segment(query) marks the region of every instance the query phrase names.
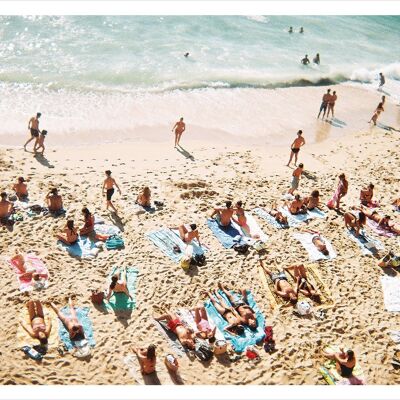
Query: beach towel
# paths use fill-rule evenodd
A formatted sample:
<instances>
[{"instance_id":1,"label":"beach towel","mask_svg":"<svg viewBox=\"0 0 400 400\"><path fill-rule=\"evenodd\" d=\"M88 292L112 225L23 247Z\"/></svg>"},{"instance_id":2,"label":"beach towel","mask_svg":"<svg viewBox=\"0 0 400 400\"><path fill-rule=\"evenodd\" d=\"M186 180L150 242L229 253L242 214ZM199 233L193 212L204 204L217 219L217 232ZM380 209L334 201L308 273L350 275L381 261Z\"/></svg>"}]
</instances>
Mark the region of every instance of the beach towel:
<instances>
[{"instance_id":1,"label":"beach towel","mask_svg":"<svg viewBox=\"0 0 400 400\"><path fill-rule=\"evenodd\" d=\"M400 344L400 331L398 330L393 330L389 331L389 334L393 342L397 344Z\"/></svg>"},{"instance_id":2,"label":"beach towel","mask_svg":"<svg viewBox=\"0 0 400 400\"><path fill-rule=\"evenodd\" d=\"M347 234L351 240L355 242L361 250L363 255L373 255L377 254L379 250L383 250L384 248L383 244L379 240L374 238L370 236L364 231L360 231L360 235L356 238L356 233L354 229L350 230L346 229Z\"/></svg>"},{"instance_id":3,"label":"beach towel","mask_svg":"<svg viewBox=\"0 0 400 400\"><path fill-rule=\"evenodd\" d=\"M254 242L258 240L264 242L268 241L268 236L263 232L254 218L249 212L245 212L246 222L246 226L241 226L232 220L232 224L234 228L238 230L241 234L241 235L252 239Z\"/></svg>"},{"instance_id":4,"label":"beach towel","mask_svg":"<svg viewBox=\"0 0 400 400\"><path fill-rule=\"evenodd\" d=\"M264 339L265 335L264 329L265 325L265 319L258 307L250 291L247 291L247 295L248 303L255 312L257 321L257 329L253 331L249 327L245 326L244 331L245 329L244 335L239 336L235 336L224 330L224 329L228 324L226 320L219 314L210 300L205 302L205 306L208 316L212 319L219 330L223 333L225 340L229 340L234 350L239 353L245 351L246 347L259 343ZM219 291L227 304L231 304L223 292Z\"/></svg>"},{"instance_id":5,"label":"beach towel","mask_svg":"<svg viewBox=\"0 0 400 400\"><path fill-rule=\"evenodd\" d=\"M300 242L307 251L311 261L326 260L330 260L335 259L337 255L330 242L326 238L321 235L321 237L325 244L330 254L326 256L316 248L312 241L314 234L306 233L294 233L293 236L295 238Z\"/></svg>"},{"instance_id":6,"label":"beach towel","mask_svg":"<svg viewBox=\"0 0 400 400\"><path fill-rule=\"evenodd\" d=\"M81 308L76 306L75 309L79 323L82 325L84 332L85 338L90 346L93 347L95 346L95 339L94 339L92 323L89 317L90 307L85 307ZM74 342L70 338L68 332L61 321L59 319L59 337L68 351L71 351L75 346ZM62 313L67 316L71 316L69 306L66 306L61 309Z\"/></svg>"},{"instance_id":7,"label":"beach towel","mask_svg":"<svg viewBox=\"0 0 400 400\"><path fill-rule=\"evenodd\" d=\"M289 227L288 223L287 225L278 223L274 217L268 213L265 209L261 208L255 208L253 211L254 213L266 221L271 225L278 229L285 229L289 228Z\"/></svg>"},{"instance_id":8,"label":"beach towel","mask_svg":"<svg viewBox=\"0 0 400 400\"><path fill-rule=\"evenodd\" d=\"M158 321L154 319L153 323L155 327L159 332L167 341L174 352L180 357L184 356L187 352L187 350L183 347L178 338L177 335L167 328L167 322L165 321Z\"/></svg>"},{"instance_id":9,"label":"beach towel","mask_svg":"<svg viewBox=\"0 0 400 400\"><path fill-rule=\"evenodd\" d=\"M400 278L395 276L395 277L385 275L380 277L381 281L384 298L385 310L393 312L400 312Z\"/></svg>"},{"instance_id":10,"label":"beach towel","mask_svg":"<svg viewBox=\"0 0 400 400\"><path fill-rule=\"evenodd\" d=\"M95 220L94 229L95 233L104 236L108 236L119 235L121 231L118 227L112 224L107 224L100 218L96 216L95 215Z\"/></svg>"},{"instance_id":11,"label":"beach towel","mask_svg":"<svg viewBox=\"0 0 400 400\"><path fill-rule=\"evenodd\" d=\"M225 227L220 225L216 219L207 219L207 225L221 244L222 244L224 248L232 248L236 244L241 244L241 240L242 232L234 227L232 223Z\"/></svg>"},{"instance_id":12,"label":"beach towel","mask_svg":"<svg viewBox=\"0 0 400 400\"><path fill-rule=\"evenodd\" d=\"M36 284L34 280L31 279L31 275L23 276L17 264L9 259L8 261L11 266L17 275L17 279L19 284L20 291L24 292L36 289L42 289L48 287L48 283L49 273L47 268L41 259L32 253L28 254L24 255L25 262L25 266L26 270L30 271L31 270L41 275L41 280L39 284Z\"/></svg>"},{"instance_id":13,"label":"beach towel","mask_svg":"<svg viewBox=\"0 0 400 400\"><path fill-rule=\"evenodd\" d=\"M146 236L167 256L177 264L185 254L187 246L181 239L178 234L174 233L171 229L164 228L157 231L153 231L146 233ZM205 247L201 247L195 244L195 241L192 241L193 249L193 254L204 254ZM180 252L174 252L174 247L176 246L180 248Z\"/></svg>"},{"instance_id":14,"label":"beach towel","mask_svg":"<svg viewBox=\"0 0 400 400\"><path fill-rule=\"evenodd\" d=\"M381 236L390 237L398 236L397 235L397 233L391 231L381 226L376 222L372 220L368 219L367 218L367 223L370 228L377 234Z\"/></svg>"},{"instance_id":15,"label":"beach towel","mask_svg":"<svg viewBox=\"0 0 400 400\"><path fill-rule=\"evenodd\" d=\"M280 207L279 209L282 213L284 215L287 217L288 221L290 227L294 227L302 223L314 218L325 218L326 214L322 211L316 208L312 211L308 210L307 213L303 214L297 214L295 215L291 214L287 207Z\"/></svg>"},{"instance_id":16,"label":"beach towel","mask_svg":"<svg viewBox=\"0 0 400 400\"><path fill-rule=\"evenodd\" d=\"M58 319L56 315L53 311L42 304L43 308L45 323L47 327L51 320L51 329L50 334L48 340L48 348L54 347L58 345L58 325L57 321ZM16 348L20 348L25 345L35 345L39 344L39 339L33 339L25 330L19 322L16 334L16 340L15 342ZM25 305L19 312L19 319L25 322L29 327L31 322L29 316L28 310Z\"/></svg>"},{"instance_id":17,"label":"beach towel","mask_svg":"<svg viewBox=\"0 0 400 400\"><path fill-rule=\"evenodd\" d=\"M180 237L179 230L177 229L171 229L171 230L182 242L185 246L191 246L191 251L190 249L191 254L195 254L194 255L198 254L200 255L210 250L204 245L200 246L196 238L189 243L191 244L187 244L182 241Z\"/></svg>"},{"instance_id":18,"label":"beach towel","mask_svg":"<svg viewBox=\"0 0 400 400\"><path fill-rule=\"evenodd\" d=\"M117 311L132 310L136 308L136 282L138 274L139 273L137 269L132 267L127 267L127 287L129 292L133 298L132 300L124 293L113 293L108 302L104 300L104 307L108 310L113 311ZM107 282L108 287L111 283L111 277L115 274L122 270L122 268L115 266L111 271L108 277Z\"/></svg>"},{"instance_id":19,"label":"beach towel","mask_svg":"<svg viewBox=\"0 0 400 400\"><path fill-rule=\"evenodd\" d=\"M347 378L341 376L336 369L336 361L332 360L327 360L324 364L319 370L326 382L330 385L366 385L367 383L362 367L357 362L353 370L353 374L351 377ZM339 346L331 345L324 349L325 352L331 354L339 351Z\"/></svg>"},{"instance_id":20,"label":"beach towel","mask_svg":"<svg viewBox=\"0 0 400 400\"><path fill-rule=\"evenodd\" d=\"M57 243L58 247L63 250L67 251L72 257L76 257L82 259L91 259L95 258L98 254L101 249L93 242L87 237L79 237L78 241L72 245L68 245L59 240Z\"/></svg>"}]
</instances>

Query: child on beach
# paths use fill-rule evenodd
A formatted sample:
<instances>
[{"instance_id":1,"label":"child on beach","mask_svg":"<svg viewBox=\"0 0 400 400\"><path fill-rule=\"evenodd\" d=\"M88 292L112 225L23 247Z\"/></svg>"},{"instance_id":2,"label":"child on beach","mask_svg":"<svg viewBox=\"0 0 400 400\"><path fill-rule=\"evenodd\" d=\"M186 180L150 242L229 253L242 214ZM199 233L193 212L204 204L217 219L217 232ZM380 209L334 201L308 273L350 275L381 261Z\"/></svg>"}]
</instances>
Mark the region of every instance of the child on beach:
<instances>
[{"instance_id":1,"label":"child on beach","mask_svg":"<svg viewBox=\"0 0 400 400\"><path fill-rule=\"evenodd\" d=\"M41 154L42 156L44 153L45 148L44 143L44 141L47 134L47 132L46 130L42 130L40 133L40 135L35 144L34 148L34 152L37 153L39 152L39 149L42 149Z\"/></svg>"},{"instance_id":2,"label":"child on beach","mask_svg":"<svg viewBox=\"0 0 400 400\"><path fill-rule=\"evenodd\" d=\"M115 191L114 186L118 189L120 195L121 195L121 191L119 187L114 178L111 177L111 172L112 171L109 170L105 171L106 177L103 184L102 193L103 196L106 195L106 206L107 210L111 207L113 211L117 214L117 211L113 204L111 200L113 195ZM105 192L106 189L106 194Z\"/></svg>"},{"instance_id":3,"label":"child on beach","mask_svg":"<svg viewBox=\"0 0 400 400\"><path fill-rule=\"evenodd\" d=\"M137 197L137 201L136 199L137 204L138 204L143 207L151 207L151 192L149 187L147 186L140 190L140 191Z\"/></svg>"}]
</instances>

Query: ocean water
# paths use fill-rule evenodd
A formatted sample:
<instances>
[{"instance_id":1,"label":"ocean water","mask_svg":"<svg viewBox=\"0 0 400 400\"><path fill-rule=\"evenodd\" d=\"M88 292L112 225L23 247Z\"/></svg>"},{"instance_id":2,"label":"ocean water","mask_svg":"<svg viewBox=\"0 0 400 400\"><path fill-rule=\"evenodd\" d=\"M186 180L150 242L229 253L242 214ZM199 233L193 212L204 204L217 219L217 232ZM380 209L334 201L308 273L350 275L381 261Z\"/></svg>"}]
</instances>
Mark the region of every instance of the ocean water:
<instances>
[{"instance_id":1,"label":"ocean water","mask_svg":"<svg viewBox=\"0 0 400 400\"><path fill-rule=\"evenodd\" d=\"M18 121L39 110L47 115L47 123L54 132L75 132L78 126L85 129L116 129L129 131L134 125L147 126L161 124L168 112L163 107L185 103L187 93L195 93L206 103L208 98L217 103L219 92L223 101L233 101L231 91L254 89L328 84L351 81L357 84L374 85L381 71L394 83L400 81L400 54L397 50L400 40L400 16L120 16L0 16L0 112L3 133L16 134L26 122L20 125ZM301 66L300 59L306 54L312 59L317 52L321 55L321 65ZM287 34L288 26L293 26L295 33ZM305 34L298 33L300 26L304 26ZM187 59L182 55L187 52L191 53Z\"/></svg>"}]
</instances>

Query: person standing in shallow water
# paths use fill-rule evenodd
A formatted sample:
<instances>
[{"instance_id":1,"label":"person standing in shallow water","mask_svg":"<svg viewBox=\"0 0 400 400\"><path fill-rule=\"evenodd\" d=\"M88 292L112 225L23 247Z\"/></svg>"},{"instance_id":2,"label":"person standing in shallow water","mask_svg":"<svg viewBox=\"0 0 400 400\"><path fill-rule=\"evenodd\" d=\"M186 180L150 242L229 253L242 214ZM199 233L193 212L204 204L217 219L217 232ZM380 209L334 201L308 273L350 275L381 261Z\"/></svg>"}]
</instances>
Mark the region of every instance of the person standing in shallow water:
<instances>
[{"instance_id":1,"label":"person standing in shallow water","mask_svg":"<svg viewBox=\"0 0 400 400\"><path fill-rule=\"evenodd\" d=\"M175 148L180 145L179 143L182 135L186 128L186 126L184 122L183 121L183 117L181 117L179 121L175 123L174 128L173 126L172 132L175 132Z\"/></svg>"}]
</instances>

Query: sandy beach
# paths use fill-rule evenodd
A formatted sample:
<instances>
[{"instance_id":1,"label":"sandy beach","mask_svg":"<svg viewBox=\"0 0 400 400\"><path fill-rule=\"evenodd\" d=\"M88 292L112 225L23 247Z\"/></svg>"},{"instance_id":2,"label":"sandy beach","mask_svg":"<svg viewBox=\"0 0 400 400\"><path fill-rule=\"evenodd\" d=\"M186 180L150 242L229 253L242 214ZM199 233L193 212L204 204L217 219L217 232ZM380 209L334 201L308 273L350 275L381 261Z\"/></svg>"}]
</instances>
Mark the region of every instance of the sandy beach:
<instances>
[{"instance_id":1,"label":"sandy beach","mask_svg":"<svg viewBox=\"0 0 400 400\"><path fill-rule=\"evenodd\" d=\"M60 218L24 216L24 220L16 223L11 231L0 227L0 245L2 270L0 290L0 307L3 317L0 339L0 384L136 384L134 377L122 360L131 353L131 345L145 346L152 343L157 346L158 368L161 384L173 384L163 366L163 357L172 351L164 337L153 327L152 316L164 309L191 308L204 299L203 291L216 288L216 282L223 282L232 287L250 289L268 324L273 326L277 350L270 355L259 347L261 359L256 365L244 357L232 362L215 358L208 366L187 357L179 358L181 375L184 384L325 384L317 369L326 361L321 352L330 343L353 348L369 385L400 385L399 373L390 365L397 345L390 339L389 331L399 329L400 313L385 311L380 279L385 273L377 264L377 258L362 255L359 248L346 233L342 216L324 206L335 190L339 173L345 172L349 182L349 193L343 200L343 210L359 204L359 190L372 182L375 186L375 197L380 203L379 212L390 214L399 224L400 214L393 211L391 202L400 196L399 132L384 127L400 128L400 108L389 100L376 128L367 124L381 94L340 84L334 88L340 93L336 109L337 119L331 123L315 120L324 87L265 90L265 100L260 93L244 109L250 119L266 111L260 121L253 121L247 133L237 134L245 125L223 131L221 120L226 117L231 121L244 104L240 98L215 125L205 118L201 124L201 107L198 117L184 114L188 129L182 140L183 150L174 149L170 124L139 128L130 140L121 141L117 131L115 143L93 140L93 132L83 130L68 138L49 134L45 157L35 157L21 148L26 136L5 137L0 134L0 161L2 189L11 192L11 186L20 175L27 179L31 202L41 204L50 187L58 187L68 215ZM322 305L325 315L323 319L295 316L291 307L275 305L260 277L258 266L258 254L252 249L244 256L223 248L205 223L212 209L226 200L242 200L247 211L281 202L289 187L293 168L287 166L290 145L298 129L303 129L306 142L299 155L299 161L304 163L306 173L301 180L298 194L309 195L313 189L319 189L326 219L317 218L304 225L320 232L331 242L338 255L335 259L316 263L318 274L330 293L331 303ZM89 307L96 345L89 360L80 360L67 353L61 356L53 346L39 365L21 353L16 337L21 310L31 297L63 306L72 294L77 305ZM58 248L54 236L70 217L81 225L81 208L86 205L94 213L121 228L126 248L118 251L102 250L94 260L77 260ZM162 253L145 235L149 230L197 222L202 241L209 247L206 265L186 272ZM107 275L114 265L135 266L139 272L136 287L136 306L131 315L116 315L92 306L89 290L106 286ZM266 260L281 266L310 262L306 251L292 235L300 229L277 230L253 213L259 225L268 236ZM34 252L45 262L50 274L49 287L39 292L20 292L14 272L4 260L18 249L23 253ZM111 169L122 190L122 196L114 196L121 220L106 211L101 189L105 169ZM165 207L153 213L133 214L132 207L139 189L146 184L151 188L153 200L162 200ZM367 232L382 242L387 250L400 251L399 237L380 237L366 227ZM112 137L111 132L98 132L98 137ZM261 139L261 123L268 135ZM399 274L392 269L387 274Z\"/></svg>"}]
</instances>

